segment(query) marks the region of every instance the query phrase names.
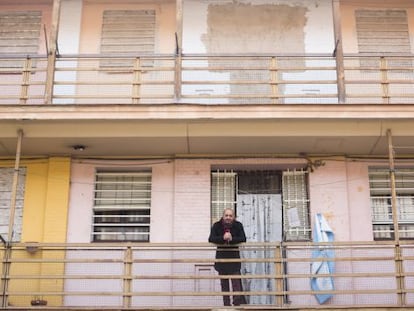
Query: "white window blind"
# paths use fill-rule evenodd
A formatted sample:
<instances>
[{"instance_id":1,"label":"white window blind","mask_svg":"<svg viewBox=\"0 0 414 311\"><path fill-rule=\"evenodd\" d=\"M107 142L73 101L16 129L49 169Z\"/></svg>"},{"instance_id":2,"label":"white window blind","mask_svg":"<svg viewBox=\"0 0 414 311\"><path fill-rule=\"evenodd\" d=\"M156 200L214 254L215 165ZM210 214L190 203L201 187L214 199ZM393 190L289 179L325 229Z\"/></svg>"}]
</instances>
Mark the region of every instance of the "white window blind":
<instances>
[{"instance_id":1,"label":"white window blind","mask_svg":"<svg viewBox=\"0 0 414 311\"><path fill-rule=\"evenodd\" d=\"M106 10L103 14L103 18L101 40L101 53L119 55L125 54L130 55L150 55L154 53L155 47L155 22L156 15L154 10ZM105 60L101 62L101 66L118 67L132 67L132 60L114 59ZM149 66L153 63L151 60L141 61L141 66Z\"/></svg>"},{"instance_id":2,"label":"white window blind","mask_svg":"<svg viewBox=\"0 0 414 311\"><path fill-rule=\"evenodd\" d=\"M150 234L150 218L151 196L151 172L96 172L93 224L93 241L132 241L149 242Z\"/></svg>"},{"instance_id":3,"label":"white window blind","mask_svg":"<svg viewBox=\"0 0 414 311\"><path fill-rule=\"evenodd\" d=\"M19 55L25 56L32 54L37 54L39 49L39 42L41 30L42 11L5 11L0 13L0 54ZM13 59L8 60L3 60L0 62L0 66L4 68L17 68L23 66L23 61Z\"/></svg>"},{"instance_id":4,"label":"white window blind","mask_svg":"<svg viewBox=\"0 0 414 311\"><path fill-rule=\"evenodd\" d=\"M309 217L309 202L307 184L307 176L308 172L304 170L291 170L287 171L284 171L282 177L282 188L283 210L283 223L285 239L289 241L298 240L309 240L311 236L311 231Z\"/></svg>"},{"instance_id":5,"label":"white window blind","mask_svg":"<svg viewBox=\"0 0 414 311\"><path fill-rule=\"evenodd\" d=\"M374 239L394 239L394 231L392 209L391 184L389 170L382 168L369 168L370 194ZM397 208L399 228L400 238L414 238L414 169L403 168L395 169L396 188L397 200Z\"/></svg>"},{"instance_id":6,"label":"white window blind","mask_svg":"<svg viewBox=\"0 0 414 311\"><path fill-rule=\"evenodd\" d=\"M407 14L406 10L376 10L362 9L355 12L357 35L359 53L364 54L377 53L388 54L392 53L399 54L411 54L411 48ZM408 59L400 59L394 58L388 60L387 67L402 68L411 67L411 61ZM379 59L364 59L361 65L367 67L380 67Z\"/></svg>"},{"instance_id":7,"label":"white window blind","mask_svg":"<svg viewBox=\"0 0 414 311\"><path fill-rule=\"evenodd\" d=\"M410 53L410 45L407 12L404 10L374 10L362 9L355 12L357 31L358 45L360 53Z\"/></svg>"},{"instance_id":8,"label":"white window blind","mask_svg":"<svg viewBox=\"0 0 414 311\"><path fill-rule=\"evenodd\" d=\"M12 191L12 187L14 171L14 168L0 168L0 235L6 240L10 240L8 236L9 223L10 211L10 206ZM14 224L12 241L16 242L20 241L22 229L22 221L24 200L26 169L21 167L19 170L18 185L16 195L16 204Z\"/></svg>"}]
</instances>

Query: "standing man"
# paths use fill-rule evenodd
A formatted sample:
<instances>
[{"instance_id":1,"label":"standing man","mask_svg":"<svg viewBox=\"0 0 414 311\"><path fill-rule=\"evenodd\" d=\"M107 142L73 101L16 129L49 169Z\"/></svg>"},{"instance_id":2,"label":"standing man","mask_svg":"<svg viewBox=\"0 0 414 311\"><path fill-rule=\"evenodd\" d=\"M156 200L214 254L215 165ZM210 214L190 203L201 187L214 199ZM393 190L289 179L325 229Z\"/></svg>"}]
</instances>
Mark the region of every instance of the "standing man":
<instances>
[{"instance_id":1,"label":"standing man","mask_svg":"<svg viewBox=\"0 0 414 311\"><path fill-rule=\"evenodd\" d=\"M247 241L242 223L235 220L234 211L230 208L224 209L222 218L212 226L209 238L209 242L217 244L216 259L240 259L239 246L235 245ZM227 275L240 275L241 262L215 262L215 269L220 276ZM241 279L233 278L231 280L233 292L238 292L242 291ZM229 279L223 278L220 279L221 285L222 292L229 292L230 288ZM241 295L233 296L233 305L238 306L245 303L244 296ZM223 301L225 306L230 306L230 296L224 294Z\"/></svg>"}]
</instances>

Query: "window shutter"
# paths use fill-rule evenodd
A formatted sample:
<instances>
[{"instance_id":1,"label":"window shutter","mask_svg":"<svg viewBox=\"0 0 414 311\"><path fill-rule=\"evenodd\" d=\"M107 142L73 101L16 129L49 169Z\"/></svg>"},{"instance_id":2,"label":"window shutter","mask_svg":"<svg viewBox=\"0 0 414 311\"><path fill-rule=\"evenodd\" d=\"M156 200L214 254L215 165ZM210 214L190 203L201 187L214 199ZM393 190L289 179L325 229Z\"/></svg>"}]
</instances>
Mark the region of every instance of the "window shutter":
<instances>
[{"instance_id":1,"label":"window shutter","mask_svg":"<svg viewBox=\"0 0 414 311\"><path fill-rule=\"evenodd\" d=\"M93 231L93 241L136 241L149 242L150 226L151 188L151 172L97 172L96 177L95 185Z\"/></svg>"},{"instance_id":2,"label":"window shutter","mask_svg":"<svg viewBox=\"0 0 414 311\"><path fill-rule=\"evenodd\" d=\"M218 221L222 216L223 210L226 208L235 208L236 204L236 173L232 171L217 171L211 173L211 205L212 203L211 212L211 219L212 223Z\"/></svg>"},{"instance_id":3,"label":"window shutter","mask_svg":"<svg viewBox=\"0 0 414 311\"><path fill-rule=\"evenodd\" d=\"M12 168L0 168L0 234L5 240L9 240L8 234L10 211L10 203L12 192L12 188L14 169ZM16 242L20 241L21 238L22 226L23 207L24 201L25 183L26 169L24 168L20 168L19 173L18 184L16 196L16 205L14 225L13 236L12 241Z\"/></svg>"},{"instance_id":4,"label":"window shutter","mask_svg":"<svg viewBox=\"0 0 414 311\"><path fill-rule=\"evenodd\" d=\"M10 11L6 12L0 12L0 54L19 55L25 56L32 54L37 54L39 49L39 41L40 37L42 13L39 11ZM0 66L4 68L19 68L23 66L23 61L13 59L8 60L3 60L0 62Z\"/></svg>"},{"instance_id":5,"label":"window shutter","mask_svg":"<svg viewBox=\"0 0 414 311\"><path fill-rule=\"evenodd\" d=\"M407 17L407 12L404 10L367 10L358 10L355 12L356 18L358 45L360 53L410 53L411 49L410 45L408 24Z\"/></svg>"},{"instance_id":6,"label":"window shutter","mask_svg":"<svg viewBox=\"0 0 414 311\"><path fill-rule=\"evenodd\" d=\"M106 10L103 14L103 20L101 40L101 54L113 54L120 55L124 54L149 55L153 54L155 49L155 19L156 15L154 10ZM106 60L101 62L101 66L120 67L132 66L132 61L119 59ZM148 61L141 62L141 66L150 66L152 61Z\"/></svg>"},{"instance_id":7,"label":"window shutter","mask_svg":"<svg viewBox=\"0 0 414 311\"><path fill-rule=\"evenodd\" d=\"M363 54L378 53L388 54L393 53L403 54L405 53L410 54L411 50L407 14L406 10L370 10L363 9L355 11L358 45L359 53ZM396 59L388 60L387 67L395 67L404 69L411 66L411 61L408 59ZM379 67L380 63L379 59L366 59L362 61L361 67Z\"/></svg>"},{"instance_id":8,"label":"window shutter","mask_svg":"<svg viewBox=\"0 0 414 311\"><path fill-rule=\"evenodd\" d=\"M289 241L298 240L309 240L311 231L309 219L309 203L307 187L307 171L301 170L283 171L282 178L282 189L283 211L283 223L285 240Z\"/></svg>"}]
</instances>

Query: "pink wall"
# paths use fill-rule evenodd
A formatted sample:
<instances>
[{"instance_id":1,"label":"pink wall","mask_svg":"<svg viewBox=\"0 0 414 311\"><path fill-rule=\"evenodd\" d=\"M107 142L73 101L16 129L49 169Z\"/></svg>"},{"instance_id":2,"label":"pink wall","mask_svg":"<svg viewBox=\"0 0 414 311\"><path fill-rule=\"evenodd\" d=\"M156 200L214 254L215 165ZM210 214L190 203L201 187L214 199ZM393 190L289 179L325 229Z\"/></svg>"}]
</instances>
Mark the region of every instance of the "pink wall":
<instances>
[{"instance_id":1,"label":"pink wall","mask_svg":"<svg viewBox=\"0 0 414 311\"><path fill-rule=\"evenodd\" d=\"M368 168L368 163L364 162L356 162L340 158L330 160L325 160L325 165L315 170L315 172L310 174L310 189L311 211L312 218L317 213L322 213L330 224L335 233L336 240L343 241L372 241L371 211L369 197ZM383 165L388 165L385 161Z\"/></svg>"},{"instance_id":2,"label":"pink wall","mask_svg":"<svg viewBox=\"0 0 414 311\"><path fill-rule=\"evenodd\" d=\"M217 167L233 168L248 167L255 167L280 169L287 166L303 166L305 162L300 159L263 159L187 159L147 161L124 161L74 162L72 166L72 184L70 198L68 242L90 242L91 219L93 202L93 186L95 169L105 167L116 167L135 168L144 167L152 169L151 242L206 242L210 227L210 171ZM311 221L316 213L321 213L325 216L335 233L338 241L356 240L363 241L372 241L371 210L369 201L368 162L349 161L342 158L323 160L325 165L315 169L309 178L310 183ZM383 166L388 166L385 160Z\"/></svg>"}]
</instances>

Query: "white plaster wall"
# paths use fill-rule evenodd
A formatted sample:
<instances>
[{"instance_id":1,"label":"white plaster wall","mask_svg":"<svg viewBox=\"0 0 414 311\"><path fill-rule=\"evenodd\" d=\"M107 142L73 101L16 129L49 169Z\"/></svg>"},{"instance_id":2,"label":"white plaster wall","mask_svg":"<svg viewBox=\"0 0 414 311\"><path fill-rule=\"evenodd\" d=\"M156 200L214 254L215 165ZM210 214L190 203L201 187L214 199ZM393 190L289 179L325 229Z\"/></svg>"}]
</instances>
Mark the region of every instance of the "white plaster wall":
<instances>
[{"instance_id":1,"label":"white plaster wall","mask_svg":"<svg viewBox=\"0 0 414 311\"><path fill-rule=\"evenodd\" d=\"M61 11L59 24L58 43L58 49L60 54L79 54L79 49L81 28L82 6L82 0L64 0L61 4ZM76 89L75 85L54 85L54 95L75 95ZM56 81L68 81L75 82L77 78L77 71L66 71L62 72L56 71L55 75ZM61 61L57 60L57 66L63 68L76 68L78 63L77 61ZM54 103L61 104L70 104L74 103L74 99L60 99L58 100L54 100Z\"/></svg>"},{"instance_id":2,"label":"white plaster wall","mask_svg":"<svg viewBox=\"0 0 414 311\"><path fill-rule=\"evenodd\" d=\"M73 163L71 169L71 182L69 204L67 242L70 243L87 243L91 242L91 228L94 187L94 179L95 169L94 165L86 163Z\"/></svg>"},{"instance_id":3,"label":"white plaster wall","mask_svg":"<svg viewBox=\"0 0 414 311\"><path fill-rule=\"evenodd\" d=\"M186 0L183 6L183 54L220 53L216 51L209 51L203 39L208 33L209 27L208 23L209 5L217 6L226 4L259 6L264 5L274 5L287 6L300 9L306 9L303 39L295 36L284 35L284 27L288 29L298 27L298 25L281 24L282 29L278 30L273 39L262 30L255 32L253 27L250 36L244 33L242 39L232 38L228 40L227 51L223 41L219 49L221 53L236 52L240 53L291 54L317 54L332 54L335 44L333 25L333 15L332 2L328 0L318 0L308 1L304 0L292 1L285 0L233 1L208 1ZM202 67L208 67L208 60L198 60L197 65L201 69L197 71L183 71L183 95L203 95L202 103L210 104L217 103L227 103L225 99L210 99L208 95L231 95L231 86L223 83L232 79L229 72L223 71L202 71ZM284 103L297 102L337 103L336 95L337 89L336 85L322 82L336 80L336 70L308 70L283 74L283 79L287 81L320 79L322 83L309 85L290 83L283 85L283 90L278 90L286 95L299 94L309 95L322 94L328 94L325 98L314 99L310 98L303 99L297 98L284 99ZM316 60L307 60L306 65L310 67L322 66L336 68L333 60L318 59ZM221 81L222 84L212 84L204 86L184 83L188 80ZM286 12L281 8L281 19L290 19ZM262 8L262 15L267 16L266 8ZM282 44L277 44L279 37L283 37ZM188 60L183 65L192 66ZM305 50L297 50L303 44ZM248 20L245 26L249 30ZM305 40L299 44L297 40Z\"/></svg>"}]
</instances>

